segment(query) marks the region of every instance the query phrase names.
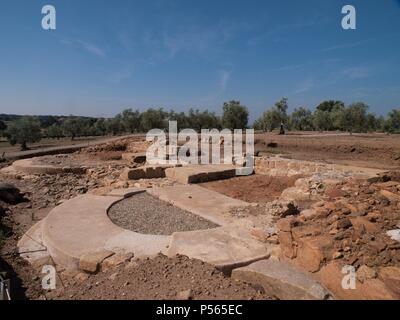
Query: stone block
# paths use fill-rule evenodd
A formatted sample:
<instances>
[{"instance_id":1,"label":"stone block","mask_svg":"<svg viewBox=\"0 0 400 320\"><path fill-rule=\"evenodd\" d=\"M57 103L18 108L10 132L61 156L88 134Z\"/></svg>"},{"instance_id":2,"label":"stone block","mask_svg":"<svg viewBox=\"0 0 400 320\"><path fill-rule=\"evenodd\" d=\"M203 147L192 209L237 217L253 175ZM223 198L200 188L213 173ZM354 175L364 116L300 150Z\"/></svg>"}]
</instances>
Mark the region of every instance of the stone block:
<instances>
[{"instance_id":1,"label":"stone block","mask_svg":"<svg viewBox=\"0 0 400 320\"><path fill-rule=\"evenodd\" d=\"M86 272L91 273L96 273L99 269L100 264L107 258L113 255L115 253L114 252L107 250L101 250L99 251L82 255L79 260L79 269Z\"/></svg>"},{"instance_id":2,"label":"stone block","mask_svg":"<svg viewBox=\"0 0 400 320\"><path fill-rule=\"evenodd\" d=\"M101 270L104 272L108 270L116 267L126 262L130 261L133 257L134 255L131 253L126 254L124 253L117 253L107 258L102 262L101 266Z\"/></svg>"},{"instance_id":3,"label":"stone block","mask_svg":"<svg viewBox=\"0 0 400 320\"><path fill-rule=\"evenodd\" d=\"M232 278L236 279L255 285L262 286L266 293L282 300L323 300L331 297L330 293L316 281L306 274L301 272L292 266L286 263L272 260L262 260L241 268L234 269L232 273Z\"/></svg>"},{"instance_id":4,"label":"stone block","mask_svg":"<svg viewBox=\"0 0 400 320\"><path fill-rule=\"evenodd\" d=\"M292 228L298 225L298 223L294 217L292 216L288 216L290 217L283 218L277 221L277 227L280 231L289 232L293 229Z\"/></svg>"},{"instance_id":5,"label":"stone block","mask_svg":"<svg viewBox=\"0 0 400 320\"><path fill-rule=\"evenodd\" d=\"M359 236L365 233L369 233L372 234L377 232L378 231L378 227L373 223L369 221L366 217L356 217L354 218L350 218L351 223L354 229L357 236Z\"/></svg>"},{"instance_id":6,"label":"stone block","mask_svg":"<svg viewBox=\"0 0 400 320\"><path fill-rule=\"evenodd\" d=\"M130 163L135 163L139 164L140 163L145 163L146 161L146 154L144 153L123 153L122 155L122 159L127 161Z\"/></svg>"},{"instance_id":7,"label":"stone block","mask_svg":"<svg viewBox=\"0 0 400 320\"><path fill-rule=\"evenodd\" d=\"M332 241L329 236L316 236L318 237L302 238L297 239L298 246L297 253L297 260L300 265L310 272L315 272L319 270L322 263L328 260L332 257L334 250Z\"/></svg>"},{"instance_id":8,"label":"stone block","mask_svg":"<svg viewBox=\"0 0 400 320\"><path fill-rule=\"evenodd\" d=\"M400 267L390 266L388 267L384 267L379 270L379 276L388 288L400 297Z\"/></svg>"},{"instance_id":9,"label":"stone block","mask_svg":"<svg viewBox=\"0 0 400 320\"><path fill-rule=\"evenodd\" d=\"M380 279L368 279L361 283L360 281L356 281L355 288L343 289L342 282L346 273L342 273L342 265L337 261L333 261L322 267L316 275L322 285L330 291L336 298L346 300L388 300L397 299L397 296L390 290L386 286Z\"/></svg>"},{"instance_id":10,"label":"stone block","mask_svg":"<svg viewBox=\"0 0 400 320\"><path fill-rule=\"evenodd\" d=\"M392 202L400 202L400 195L394 193L387 190L382 190L381 189L380 194Z\"/></svg>"},{"instance_id":11,"label":"stone block","mask_svg":"<svg viewBox=\"0 0 400 320\"><path fill-rule=\"evenodd\" d=\"M291 232L286 232L280 231L278 235L278 237L280 245L281 253L286 257L291 259L295 258L297 253L297 249L295 245L294 244Z\"/></svg>"}]
</instances>

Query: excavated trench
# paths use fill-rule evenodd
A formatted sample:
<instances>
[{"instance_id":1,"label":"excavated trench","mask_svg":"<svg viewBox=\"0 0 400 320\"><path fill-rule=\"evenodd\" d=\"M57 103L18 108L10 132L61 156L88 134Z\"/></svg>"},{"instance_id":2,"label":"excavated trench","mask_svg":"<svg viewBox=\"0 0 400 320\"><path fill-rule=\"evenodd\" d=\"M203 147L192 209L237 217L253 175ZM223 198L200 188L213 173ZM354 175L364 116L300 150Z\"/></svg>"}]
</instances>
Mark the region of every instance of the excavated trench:
<instances>
[{"instance_id":1,"label":"excavated trench","mask_svg":"<svg viewBox=\"0 0 400 320\"><path fill-rule=\"evenodd\" d=\"M296 180L303 177L303 175L287 176L250 175L252 176L245 176L237 177L225 180L220 180L202 183L201 186L216 192L223 194L232 198L248 202L257 203L267 203L279 198L283 191L288 188L294 186Z\"/></svg>"}]
</instances>

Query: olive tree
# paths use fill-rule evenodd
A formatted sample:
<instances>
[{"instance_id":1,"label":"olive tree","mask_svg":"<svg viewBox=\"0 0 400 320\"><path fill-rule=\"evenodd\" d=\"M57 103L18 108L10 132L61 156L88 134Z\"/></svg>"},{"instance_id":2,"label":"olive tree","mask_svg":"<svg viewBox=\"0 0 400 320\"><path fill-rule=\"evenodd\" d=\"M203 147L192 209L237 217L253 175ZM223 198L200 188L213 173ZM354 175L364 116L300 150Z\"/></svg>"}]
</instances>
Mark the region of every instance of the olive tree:
<instances>
[{"instance_id":1,"label":"olive tree","mask_svg":"<svg viewBox=\"0 0 400 320\"><path fill-rule=\"evenodd\" d=\"M225 128L233 130L234 129L243 129L247 128L248 124L249 113L247 107L240 104L240 101L233 100L229 102L225 102L223 106L222 125Z\"/></svg>"},{"instance_id":2,"label":"olive tree","mask_svg":"<svg viewBox=\"0 0 400 320\"><path fill-rule=\"evenodd\" d=\"M21 151L28 150L27 144L36 142L40 141L42 136L41 133L40 122L34 117L23 117L11 123L10 124L5 132L5 136L6 136L11 145L20 144L21 146Z\"/></svg>"}]
</instances>

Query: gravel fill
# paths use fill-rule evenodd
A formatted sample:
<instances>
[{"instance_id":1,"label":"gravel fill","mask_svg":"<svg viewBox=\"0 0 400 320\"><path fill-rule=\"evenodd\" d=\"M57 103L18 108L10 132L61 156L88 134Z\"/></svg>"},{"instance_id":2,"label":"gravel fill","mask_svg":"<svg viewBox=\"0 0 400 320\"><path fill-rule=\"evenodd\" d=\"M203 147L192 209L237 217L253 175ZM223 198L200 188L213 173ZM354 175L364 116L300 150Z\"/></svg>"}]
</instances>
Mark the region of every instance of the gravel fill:
<instances>
[{"instance_id":1,"label":"gravel fill","mask_svg":"<svg viewBox=\"0 0 400 320\"><path fill-rule=\"evenodd\" d=\"M117 225L123 228L136 232L144 234L165 235L170 235L175 232L201 230L218 227L218 225L211 222L189 212L174 206L164 201L158 199L144 192L123 200L113 205L109 210L108 214L110 219Z\"/></svg>"}]
</instances>

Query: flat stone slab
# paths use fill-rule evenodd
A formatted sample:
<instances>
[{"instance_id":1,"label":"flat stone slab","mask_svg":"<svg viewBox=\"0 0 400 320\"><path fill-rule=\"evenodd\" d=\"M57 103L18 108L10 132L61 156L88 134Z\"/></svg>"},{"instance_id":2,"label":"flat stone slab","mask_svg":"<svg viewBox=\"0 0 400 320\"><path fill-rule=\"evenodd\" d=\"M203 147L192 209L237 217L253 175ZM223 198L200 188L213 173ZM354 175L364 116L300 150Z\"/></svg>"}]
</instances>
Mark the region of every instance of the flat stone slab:
<instances>
[{"instance_id":1,"label":"flat stone slab","mask_svg":"<svg viewBox=\"0 0 400 320\"><path fill-rule=\"evenodd\" d=\"M172 257L178 254L201 260L216 266L219 269L228 273L234 268L240 267L262 259L268 258L272 247L269 247L252 238L249 232L245 229L232 226L206 230L186 232L178 232L173 234L167 254L168 256Z\"/></svg>"},{"instance_id":2,"label":"flat stone slab","mask_svg":"<svg viewBox=\"0 0 400 320\"><path fill-rule=\"evenodd\" d=\"M50 257L50 255L43 241L42 234L43 219L30 228L22 237L18 242L17 246L19 254L22 258L26 260L30 263L34 265L40 265L47 262Z\"/></svg>"},{"instance_id":3,"label":"flat stone slab","mask_svg":"<svg viewBox=\"0 0 400 320\"><path fill-rule=\"evenodd\" d=\"M24 159L13 162L12 167L17 171L22 172L28 174L58 174L67 173L82 174L86 173L87 169L86 167L82 167L78 166L74 167L68 166L56 166L48 164L40 164L36 163L37 158L33 158L29 159Z\"/></svg>"},{"instance_id":4,"label":"flat stone slab","mask_svg":"<svg viewBox=\"0 0 400 320\"><path fill-rule=\"evenodd\" d=\"M120 179L123 180L132 180L147 179L162 178L166 177L166 170L173 167L173 165L146 165L146 166L135 168L126 168L121 172Z\"/></svg>"},{"instance_id":5,"label":"flat stone slab","mask_svg":"<svg viewBox=\"0 0 400 320\"><path fill-rule=\"evenodd\" d=\"M175 186L157 187L147 190L148 193L162 200L170 203L182 209L198 215L210 221L222 226L234 222L234 220L228 213L232 207L242 207L250 205L249 203L226 196L214 191L207 189L197 185L173 185Z\"/></svg>"},{"instance_id":6,"label":"flat stone slab","mask_svg":"<svg viewBox=\"0 0 400 320\"><path fill-rule=\"evenodd\" d=\"M244 267L232 270L232 278L263 287L266 292L273 295L282 300L323 300L332 298L331 294L320 284L308 275L303 273L287 263L273 260L261 260Z\"/></svg>"},{"instance_id":7,"label":"flat stone slab","mask_svg":"<svg viewBox=\"0 0 400 320\"><path fill-rule=\"evenodd\" d=\"M0 173L4 175L15 176L19 174L19 172L11 165L6 167L5 167L1 169L0 168Z\"/></svg>"},{"instance_id":8,"label":"flat stone slab","mask_svg":"<svg viewBox=\"0 0 400 320\"><path fill-rule=\"evenodd\" d=\"M393 240L400 242L400 229L396 229L392 230L388 230L386 234Z\"/></svg>"},{"instance_id":9,"label":"flat stone slab","mask_svg":"<svg viewBox=\"0 0 400 320\"><path fill-rule=\"evenodd\" d=\"M122 155L122 159L130 162L131 163L145 163L146 161L146 153L123 153Z\"/></svg>"},{"instance_id":10,"label":"flat stone slab","mask_svg":"<svg viewBox=\"0 0 400 320\"><path fill-rule=\"evenodd\" d=\"M109 238L106 242L104 246L105 250L111 250L115 252L128 252L134 253L135 257L151 257L155 256L159 253L167 254L166 253L170 241L172 236L158 235L148 235L134 232L127 230L123 230L123 231L114 236Z\"/></svg>"},{"instance_id":11,"label":"flat stone slab","mask_svg":"<svg viewBox=\"0 0 400 320\"><path fill-rule=\"evenodd\" d=\"M170 168L165 171L166 177L183 184L199 183L204 182L223 179L231 178L236 176L236 167L232 165L191 165L175 168Z\"/></svg>"}]
</instances>

